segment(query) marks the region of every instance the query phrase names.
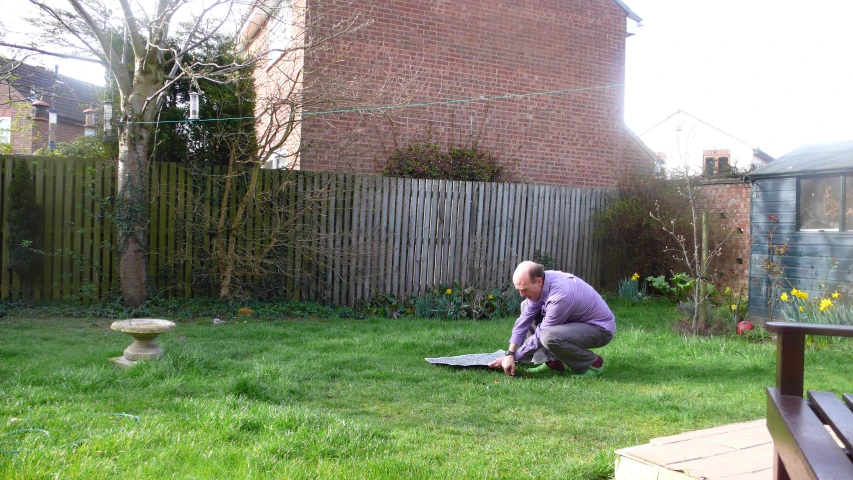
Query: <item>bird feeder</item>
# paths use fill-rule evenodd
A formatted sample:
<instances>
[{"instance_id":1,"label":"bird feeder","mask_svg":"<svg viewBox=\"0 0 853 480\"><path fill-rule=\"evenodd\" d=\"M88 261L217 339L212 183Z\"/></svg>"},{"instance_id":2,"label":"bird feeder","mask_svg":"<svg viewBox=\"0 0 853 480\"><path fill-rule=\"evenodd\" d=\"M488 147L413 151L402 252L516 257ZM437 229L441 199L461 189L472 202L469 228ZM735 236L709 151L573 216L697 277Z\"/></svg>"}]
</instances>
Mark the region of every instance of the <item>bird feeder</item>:
<instances>
[{"instance_id":1,"label":"bird feeder","mask_svg":"<svg viewBox=\"0 0 853 480\"><path fill-rule=\"evenodd\" d=\"M111 121L113 117L113 110L112 101L106 99L103 106L104 116L104 128L105 136L109 137L111 133Z\"/></svg>"},{"instance_id":2,"label":"bird feeder","mask_svg":"<svg viewBox=\"0 0 853 480\"><path fill-rule=\"evenodd\" d=\"M199 120L199 93L195 92L190 92L189 95L190 104L189 105L189 120Z\"/></svg>"}]
</instances>

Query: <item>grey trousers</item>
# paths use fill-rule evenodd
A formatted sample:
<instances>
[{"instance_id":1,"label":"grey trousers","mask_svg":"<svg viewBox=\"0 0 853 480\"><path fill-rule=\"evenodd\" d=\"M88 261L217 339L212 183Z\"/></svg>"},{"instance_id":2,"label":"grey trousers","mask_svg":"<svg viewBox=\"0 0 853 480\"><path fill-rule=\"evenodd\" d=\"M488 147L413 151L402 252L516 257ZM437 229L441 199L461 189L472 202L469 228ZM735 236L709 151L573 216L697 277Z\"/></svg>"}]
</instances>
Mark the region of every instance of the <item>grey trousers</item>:
<instances>
[{"instance_id":1,"label":"grey trousers","mask_svg":"<svg viewBox=\"0 0 853 480\"><path fill-rule=\"evenodd\" d=\"M599 348L608 344L612 339L612 334L593 325L582 323L570 323L551 327L541 331L540 338L542 347L537 350L528 352L518 360L522 362L531 362L539 364L555 360L559 360L574 372L579 374L584 372L597 360L597 354L593 353L589 348ZM534 333L537 322L531 327L530 334Z\"/></svg>"}]
</instances>

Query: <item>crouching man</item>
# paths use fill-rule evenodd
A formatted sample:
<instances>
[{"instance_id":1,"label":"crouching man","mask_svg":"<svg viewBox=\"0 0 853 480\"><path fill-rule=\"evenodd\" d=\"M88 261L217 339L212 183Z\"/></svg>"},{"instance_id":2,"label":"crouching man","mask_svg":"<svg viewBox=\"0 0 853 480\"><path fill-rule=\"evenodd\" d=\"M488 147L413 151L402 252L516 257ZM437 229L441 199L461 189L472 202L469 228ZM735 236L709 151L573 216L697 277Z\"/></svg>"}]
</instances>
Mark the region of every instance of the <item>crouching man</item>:
<instances>
[{"instance_id":1,"label":"crouching man","mask_svg":"<svg viewBox=\"0 0 853 480\"><path fill-rule=\"evenodd\" d=\"M533 367L519 370L524 373L561 372L571 376L594 377L603 374L603 358L589 349L606 346L612 339L615 332L615 317L600 295L590 285L572 274L559 271L545 271L543 266L530 261L520 263L513 274L513 282L520 295L525 298L521 305L521 313L513 327L507 355L490 363L489 368L502 368L507 375L515 375L518 362L535 363Z\"/></svg>"}]
</instances>

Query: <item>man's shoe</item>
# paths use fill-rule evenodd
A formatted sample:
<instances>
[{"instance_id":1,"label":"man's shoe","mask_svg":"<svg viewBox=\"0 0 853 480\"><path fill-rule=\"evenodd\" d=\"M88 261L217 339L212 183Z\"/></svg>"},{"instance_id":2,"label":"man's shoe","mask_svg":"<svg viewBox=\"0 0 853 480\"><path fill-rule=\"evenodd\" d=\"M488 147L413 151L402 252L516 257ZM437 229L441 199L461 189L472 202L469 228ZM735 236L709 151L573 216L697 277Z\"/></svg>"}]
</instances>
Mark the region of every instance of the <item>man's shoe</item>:
<instances>
[{"instance_id":1,"label":"man's shoe","mask_svg":"<svg viewBox=\"0 0 853 480\"><path fill-rule=\"evenodd\" d=\"M522 367L518 368L519 372L525 374L560 374L565 373L561 370L558 370L548 365L548 363L543 363L530 367Z\"/></svg>"},{"instance_id":2,"label":"man's shoe","mask_svg":"<svg viewBox=\"0 0 853 480\"><path fill-rule=\"evenodd\" d=\"M579 377L589 378L601 376L604 372L603 366L599 368L594 367L590 366L584 373L579 374L572 372L572 376Z\"/></svg>"}]
</instances>

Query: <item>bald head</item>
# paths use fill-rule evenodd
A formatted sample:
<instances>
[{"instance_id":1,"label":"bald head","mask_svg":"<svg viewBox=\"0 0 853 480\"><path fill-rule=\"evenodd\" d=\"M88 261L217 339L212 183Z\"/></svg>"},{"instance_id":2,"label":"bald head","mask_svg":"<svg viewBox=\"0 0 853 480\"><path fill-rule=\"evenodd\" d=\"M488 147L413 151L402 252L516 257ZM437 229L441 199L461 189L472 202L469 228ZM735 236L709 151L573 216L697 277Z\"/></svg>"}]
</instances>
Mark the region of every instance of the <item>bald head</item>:
<instances>
[{"instance_id":1,"label":"bald head","mask_svg":"<svg viewBox=\"0 0 853 480\"><path fill-rule=\"evenodd\" d=\"M535 302L540 298L544 281L544 266L531 261L524 261L519 264L513 275L513 282L515 287L521 296Z\"/></svg>"}]
</instances>

